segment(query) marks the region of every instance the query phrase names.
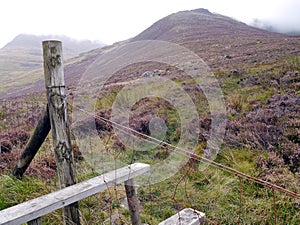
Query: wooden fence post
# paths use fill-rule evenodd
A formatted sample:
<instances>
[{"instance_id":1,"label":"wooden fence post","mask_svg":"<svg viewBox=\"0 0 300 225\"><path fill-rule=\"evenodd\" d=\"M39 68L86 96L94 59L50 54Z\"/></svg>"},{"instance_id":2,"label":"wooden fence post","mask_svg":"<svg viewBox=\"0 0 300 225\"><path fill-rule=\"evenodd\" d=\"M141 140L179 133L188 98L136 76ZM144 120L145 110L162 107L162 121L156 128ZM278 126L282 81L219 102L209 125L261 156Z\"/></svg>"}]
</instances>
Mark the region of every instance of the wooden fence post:
<instances>
[{"instance_id":1,"label":"wooden fence post","mask_svg":"<svg viewBox=\"0 0 300 225\"><path fill-rule=\"evenodd\" d=\"M46 109L38 123L31 138L27 144L22 154L18 160L13 170L13 175L19 179L21 179L26 170L29 166L39 149L45 140L47 136L50 131L50 126L49 113L48 106L46 106Z\"/></svg>"},{"instance_id":2,"label":"wooden fence post","mask_svg":"<svg viewBox=\"0 0 300 225\"><path fill-rule=\"evenodd\" d=\"M130 216L132 224L133 225L141 225L141 223L139 211L139 201L137 196L137 192L134 186L134 179L130 179L124 182L125 186L126 193L128 205L130 212Z\"/></svg>"},{"instance_id":3,"label":"wooden fence post","mask_svg":"<svg viewBox=\"0 0 300 225\"><path fill-rule=\"evenodd\" d=\"M70 131L67 113L67 103L66 98L63 66L62 43L59 41L44 41L43 46L44 68L45 82L49 111L50 121L53 139L53 143L55 154L60 188L63 188L72 185L76 183L75 175L73 151L71 146ZM80 224L80 221L78 207L78 203L76 202L63 208L64 223L69 225Z\"/></svg>"}]
</instances>

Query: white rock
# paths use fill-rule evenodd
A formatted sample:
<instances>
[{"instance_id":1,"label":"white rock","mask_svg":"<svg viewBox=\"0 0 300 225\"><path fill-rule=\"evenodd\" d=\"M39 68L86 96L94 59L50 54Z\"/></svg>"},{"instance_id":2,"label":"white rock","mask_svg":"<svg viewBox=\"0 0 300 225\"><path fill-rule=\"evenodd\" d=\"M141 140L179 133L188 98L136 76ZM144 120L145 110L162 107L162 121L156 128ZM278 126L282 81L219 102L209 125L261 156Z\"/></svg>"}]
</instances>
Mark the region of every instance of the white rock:
<instances>
[{"instance_id":1,"label":"white rock","mask_svg":"<svg viewBox=\"0 0 300 225\"><path fill-rule=\"evenodd\" d=\"M158 224L159 225L198 225L202 224L205 220L205 214L196 210L189 208L185 208L187 209L183 209L183 210L164 221Z\"/></svg>"}]
</instances>

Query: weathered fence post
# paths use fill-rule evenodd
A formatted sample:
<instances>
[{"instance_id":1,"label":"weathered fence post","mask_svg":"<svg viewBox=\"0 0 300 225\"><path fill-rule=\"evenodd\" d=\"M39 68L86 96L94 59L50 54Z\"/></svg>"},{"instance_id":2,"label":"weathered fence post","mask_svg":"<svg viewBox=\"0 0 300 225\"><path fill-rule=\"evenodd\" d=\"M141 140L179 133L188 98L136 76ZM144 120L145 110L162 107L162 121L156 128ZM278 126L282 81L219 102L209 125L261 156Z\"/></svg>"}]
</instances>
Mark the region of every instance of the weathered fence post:
<instances>
[{"instance_id":1,"label":"weathered fence post","mask_svg":"<svg viewBox=\"0 0 300 225\"><path fill-rule=\"evenodd\" d=\"M141 223L139 211L139 203L136 190L134 186L134 179L130 179L124 182L125 186L126 193L127 197L128 205L130 212L130 214L132 225L141 225Z\"/></svg>"},{"instance_id":2,"label":"weathered fence post","mask_svg":"<svg viewBox=\"0 0 300 225\"><path fill-rule=\"evenodd\" d=\"M36 154L43 143L47 136L50 131L51 126L50 128L49 113L48 106L46 106L46 109L38 123L33 134L31 138L27 144L22 154L18 160L12 172L14 176L18 178L22 178L26 170L29 166Z\"/></svg>"},{"instance_id":3,"label":"weathered fence post","mask_svg":"<svg viewBox=\"0 0 300 225\"><path fill-rule=\"evenodd\" d=\"M75 175L73 151L71 146L70 131L67 113L67 103L66 99L64 75L63 66L62 45L61 41L44 41L43 44L44 69L45 81L49 111L50 121L53 139L53 143L55 154L60 188L63 188L72 185L76 183ZM64 208L63 213L65 224L80 224L78 206L77 202L65 207Z\"/></svg>"}]
</instances>

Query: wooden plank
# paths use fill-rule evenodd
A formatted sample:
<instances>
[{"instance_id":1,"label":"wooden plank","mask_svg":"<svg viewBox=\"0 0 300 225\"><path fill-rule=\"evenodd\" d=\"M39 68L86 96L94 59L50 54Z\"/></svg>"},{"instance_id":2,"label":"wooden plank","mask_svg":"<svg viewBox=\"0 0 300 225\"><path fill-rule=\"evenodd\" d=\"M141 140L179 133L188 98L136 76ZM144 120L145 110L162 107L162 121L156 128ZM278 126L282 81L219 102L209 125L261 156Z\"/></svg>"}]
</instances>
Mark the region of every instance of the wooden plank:
<instances>
[{"instance_id":1,"label":"wooden plank","mask_svg":"<svg viewBox=\"0 0 300 225\"><path fill-rule=\"evenodd\" d=\"M137 195L136 189L135 188L134 179L130 179L124 182L125 186L126 193L128 205L130 212L130 214L132 225L141 225L141 223L139 211L139 201Z\"/></svg>"},{"instance_id":2,"label":"wooden plank","mask_svg":"<svg viewBox=\"0 0 300 225\"><path fill-rule=\"evenodd\" d=\"M37 218L70 204L95 194L105 190L108 188L134 178L138 176L146 173L150 171L150 166L146 164L140 163L137 163L118 169L85 181L65 188L57 191L37 198L20 204L0 211L0 225L12 225L21 224L26 222Z\"/></svg>"},{"instance_id":3,"label":"wooden plank","mask_svg":"<svg viewBox=\"0 0 300 225\"><path fill-rule=\"evenodd\" d=\"M51 129L52 130L53 144L56 160L58 177L60 188L63 188L72 185L76 183L73 151L71 141L70 130L67 111L67 102L65 88L62 47L62 43L59 41L44 41L43 44L44 72L45 78L45 82L48 104ZM63 208L63 213L64 223L68 225L80 225L80 219L79 215L78 204L75 203Z\"/></svg>"}]
</instances>

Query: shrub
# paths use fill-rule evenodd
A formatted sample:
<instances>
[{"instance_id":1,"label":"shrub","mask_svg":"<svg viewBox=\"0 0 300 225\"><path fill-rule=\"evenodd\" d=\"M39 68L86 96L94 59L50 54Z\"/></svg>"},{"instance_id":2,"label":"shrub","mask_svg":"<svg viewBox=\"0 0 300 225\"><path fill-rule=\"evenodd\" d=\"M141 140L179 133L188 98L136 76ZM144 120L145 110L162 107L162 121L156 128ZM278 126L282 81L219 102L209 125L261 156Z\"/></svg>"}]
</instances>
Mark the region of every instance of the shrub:
<instances>
[{"instance_id":1,"label":"shrub","mask_svg":"<svg viewBox=\"0 0 300 225\"><path fill-rule=\"evenodd\" d=\"M12 150L13 146L14 145L10 142L11 141L7 139L3 139L1 140L0 141L0 153L5 152L10 152Z\"/></svg>"},{"instance_id":2,"label":"shrub","mask_svg":"<svg viewBox=\"0 0 300 225\"><path fill-rule=\"evenodd\" d=\"M14 131L10 131L8 134L10 139L13 144L13 145L22 147L23 146L26 144L30 137L30 135L28 131L22 130L16 130Z\"/></svg>"}]
</instances>

